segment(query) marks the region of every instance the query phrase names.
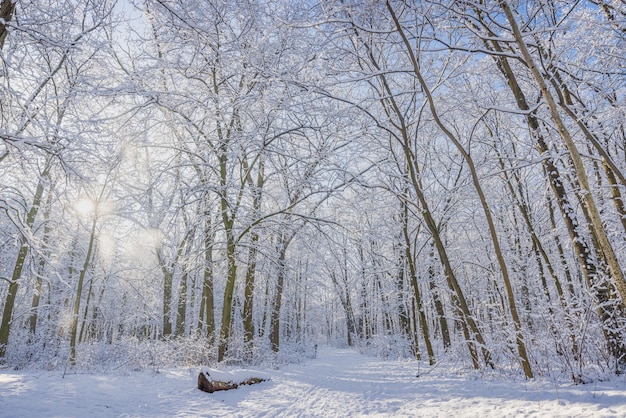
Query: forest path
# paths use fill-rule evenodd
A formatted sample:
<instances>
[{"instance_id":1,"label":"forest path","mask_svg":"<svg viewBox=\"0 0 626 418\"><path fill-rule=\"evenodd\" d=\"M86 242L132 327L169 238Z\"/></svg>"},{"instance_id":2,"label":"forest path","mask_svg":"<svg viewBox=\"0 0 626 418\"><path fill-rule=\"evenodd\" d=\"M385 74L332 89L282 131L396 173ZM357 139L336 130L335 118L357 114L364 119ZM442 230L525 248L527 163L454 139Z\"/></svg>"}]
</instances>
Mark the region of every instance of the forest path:
<instances>
[{"instance_id":1,"label":"forest path","mask_svg":"<svg viewBox=\"0 0 626 418\"><path fill-rule=\"evenodd\" d=\"M379 414L394 416L416 400L417 380L415 376L417 363L411 361L399 362L387 362L360 354L350 349L339 349L321 348L316 358L303 364L289 366L274 372L270 396L262 390L251 392L247 399L239 402L237 406L256 411L254 415L271 417L280 416L291 417L295 416L340 417Z\"/></svg>"},{"instance_id":2,"label":"forest path","mask_svg":"<svg viewBox=\"0 0 626 418\"><path fill-rule=\"evenodd\" d=\"M199 368L192 368L140 373L95 375L91 374L68 374L63 377L61 372L19 371L0 369L0 417L290 417L345 417L366 416L389 417L495 417L510 416L563 417L567 416L608 417L626 416L626 377L587 385L556 384L549 381L527 381L522 378L498 376L483 378L477 373L464 373L441 364L429 373L422 364L422 376L416 377L418 362L411 360L382 360L347 349L321 348L316 358L303 363L285 366L278 370L262 370L271 376L271 381L212 394L201 392L195 387Z\"/></svg>"}]
</instances>

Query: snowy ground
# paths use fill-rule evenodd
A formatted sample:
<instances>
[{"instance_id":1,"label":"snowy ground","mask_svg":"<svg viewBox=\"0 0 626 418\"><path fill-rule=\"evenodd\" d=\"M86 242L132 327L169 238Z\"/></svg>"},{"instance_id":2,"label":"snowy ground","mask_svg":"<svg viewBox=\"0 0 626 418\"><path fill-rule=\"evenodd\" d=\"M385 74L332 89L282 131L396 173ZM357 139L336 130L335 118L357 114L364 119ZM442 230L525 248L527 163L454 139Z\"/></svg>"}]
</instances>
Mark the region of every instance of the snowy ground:
<instances>
[{"instance_id":1,"label":"snowy ground","mask_svg":"<svg viewBox=\"0 0 626 418\"><path fill-rule=\"evenodd\" d=\"M409 361L385 361L362 355L350 350L324 348L320 350L317 359L264 372L271 375L271 381L228 391L207 394L196 389L196 379L200 368L163 371L159 373L133 373L129 375L66 374L64 378L61 372L44 372L0 370L0 417L246 417L349 417L360 416L409 417L489 417L518 416L575 417L626 417L626 378L616 378L612 381L580 385L505 380L455 373L441 367L416 379L417 362Z\"/></svg>"}]
</instances>

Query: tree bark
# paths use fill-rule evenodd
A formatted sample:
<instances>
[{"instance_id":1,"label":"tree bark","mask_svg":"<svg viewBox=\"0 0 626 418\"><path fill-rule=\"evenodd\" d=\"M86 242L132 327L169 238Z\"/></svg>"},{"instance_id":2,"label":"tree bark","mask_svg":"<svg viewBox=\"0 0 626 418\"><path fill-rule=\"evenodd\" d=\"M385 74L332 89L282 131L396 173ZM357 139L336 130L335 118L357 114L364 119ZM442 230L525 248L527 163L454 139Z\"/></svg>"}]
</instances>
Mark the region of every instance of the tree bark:
<instances>
[{"instance_id":1,"label":"tree bark","mask_svg":"<svg viewBox=\"0 0 626 418\"><path fill-rule=\"evenodd\" d=\"M47 258L50 254L49 243L50 234L52 229L50 222L51 201L54 194L48 193L43 220L44 225L42 241L43 248L41 250L41 256L37 268L35 283L35 288L33 292L33 297L31 303L31 314L29 320L29 327L31 336L35 337L39 314L39 308L43 285L43 277L45 273L47 262Z\"/></svg>"},{"instance_id":2,"label":"tree bark","mask_svg":"<svg viewBox=\"0 0 626 418\"><path fill-rule=\"evenodd\" d=\"M3 0L0 4L0 50L3 48L8 32L6 28L6 23L11 21L14 13L16 2L11 0Z\"/></svg>"},{"instance_id":3,"label":"tree bark","mask_svg":"<svg viewBox=\"0 0 626 418\"><path fill-rule=\"evenodd\" d=\"M254 307L254 295L257 258L259 234L256 230L251 230L250 247L248 253L248 263L245 277L244 292L243 317L244 339L244 349L246 357L250 357L254 348L254 339L255 333L253 317ZM260 210L263 186L264 184L264 163L262 159L259 164L259 172L258 170L256 185L252 182L249 175L249 184L253 190L253 211L257 216Z\"/></svg>"},{"instance_id":4,"label":"tree bark","mask_svg":"<svg viewBox=\"0 0 626 418\"><path fill-rule=\"evenodd\" d=\"M26 235L22 233L19 240L19 248L17 258L13 270L3 310L2 320L0 324L0 362L4 359L9 338L12 316L22 271L30 248L30 244ZM33 202L26 217L26 223L25 227L29 229L33 227L38 212L40 208L41 202L45 187L45 181L48 177L52 166L52 159L48 158L37 185L33 199Z\"/></svg>"},{"instance_id":5,"label":"tree bark","mask_svg":"<svg viewBox=\"0 0 626 418\"><path fill-rule=\"evenodd\" d=\"M210 210L208 209L209 205L208 198L205 194L204 205L205 203L203 234L204 255L203 276L202 297L199 315L199 324L198 329L202 331L202 322L205 321L207 341L210 347L214 345L215 341L215 333L216 329L215 325L214 308L213 277L213 230Z\"/></svg>"},{"instance_id":6,"label":"tree bark","mask_svg":"<svg viewBox=\"0 0 626 418\"><path fill-rule=\"evenodd\" d=\"M435 259L434 250L434 246L432 244L428 262L427 274L428 276L428 284L431 296L439 324L439 329L443 344L444 350L448 350L451 346L451 340L448 322L442 301L435 280L436 276L435 274L434 257Z\"/></svg>"},{"instance_id":7,"label":"tree bark","mask_svg":"<svg viewBox=\"0 0 626 418\"><path fill-rule=\"evenodd\" d=\"M218 346L218 361L223 361L227 352L229 343L232 318L233 300L235 283L237 274L237 267L235 255L236 247L234 240L232 229L226 231L227 237L227 246L226 250L227 266L227 272L226 285L224 293L222 313L222 320L220 330Z\"/></svg>"},{"instance_id":8,"label":"tree bark","mask_svg":"<svg viewBox=\"0 0 626 418\"><path fill-rule=\"evenodd\" d=\"M283 292L286 270L285 260L287 248L289 241L285 236L281 234L278 245L277 276L277 281L274 299L271 305L270 322L270 340L272 351L276 353L280 350L280 316Z\"/></svg>"},{"instance_id":9,"label":"tree bark","mask_svg":"<svg viewBox=\"0 0 626 418\"><path fill-rule=\"evenodd\" d=\"M413 290L413 297L414 305L418 315L415 319L415 333L417 333L418 324L421 331L426 347L430 366L435 364L435 356L431 341L427 318L423 306L422 297L417 278L417 271L413 254L410 236L408 226L408 210L407 203L403 200L403 226L402 230L404 239L405 257L409 269L408 273ZM416 347L415 352L419 354L419 349L417 346L417 335L414 339Z\"/></svg>"},{"instance_id":10,"label":"tree bark","mask_svg":"<svg viewBox=\"0 0 626 418\"><path fill-rule=\"evenodd\" d=\"M163 275L163 284L162 307L162 336L165 338L172 334L171 306L173 279L173 274L165 263L164 259L161 255L160 250L157 250L157 252Z\"/></svg>"},{"instance_id":11,"label":"tree bark","mask_svg":"<svg viewBox=\"0 0 626 418\"><path fill-rule=\"evenodd\" d=\"M186 263L183 263L184 272L181 276L179 285L178 300L177 308L176 327L175 335L178 337L180 336L184 336L186 331L187 303L187 292L188 286L187 281L189 276Z\"/></svg>"},{"instance_id":12,"label":"tree bark","mask_svg":"<svg viewBox=\"0 0 626 418\"><path fill-rule=\"evenodd\" d=\"M83 265L79 275L75 298L73 310L72 320L70 334L70 355L69 359L72 366L76 364L76 353L77 337L78 323L83 285L87 270L91 261L95 240L96 232L97 216L94 215L92 222L89 241Z\"/></svg>"}]
</instances>

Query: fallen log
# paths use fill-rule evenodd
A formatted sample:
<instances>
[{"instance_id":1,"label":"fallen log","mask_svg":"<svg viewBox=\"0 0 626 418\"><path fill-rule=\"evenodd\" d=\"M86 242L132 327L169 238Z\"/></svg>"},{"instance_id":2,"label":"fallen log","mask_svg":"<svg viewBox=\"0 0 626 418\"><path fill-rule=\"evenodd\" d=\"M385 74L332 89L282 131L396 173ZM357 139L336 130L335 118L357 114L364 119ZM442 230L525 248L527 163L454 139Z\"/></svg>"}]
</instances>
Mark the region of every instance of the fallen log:
<instances>
[{"instance_id":1,"label":"fallen log","mask_svg":"<svg viewBox=\"0 0 626 418\"><path fill-rule=\"evenodd\" d=\"M236 370L229 372L220 371L203 367L198 376L198 389L210 393L225 390L235 389L242 385L250 385L270 380L269 376L263 374L258 372L246 370Z\"/></svg>"}]
</instances>

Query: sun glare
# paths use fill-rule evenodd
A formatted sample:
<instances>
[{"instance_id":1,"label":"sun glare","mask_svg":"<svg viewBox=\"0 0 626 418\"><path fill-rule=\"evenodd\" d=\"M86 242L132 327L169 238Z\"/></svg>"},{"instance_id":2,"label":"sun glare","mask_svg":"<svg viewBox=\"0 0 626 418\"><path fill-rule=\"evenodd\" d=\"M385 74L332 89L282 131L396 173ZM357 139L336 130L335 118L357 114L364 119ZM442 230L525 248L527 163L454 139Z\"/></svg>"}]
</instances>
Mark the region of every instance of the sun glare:
<instances>
[{"instance_id":1,"label":"sun glare","mask_svg":"<svg viewBox=\"0 0 626 418\"><path fill-rule=\"evenodd\" d=\"M107 265L111 265L111 264L114 259L115 254L116 242L115 238L111 234L105 233L101 233L98 239L100 254L103 260Z\"/></svg>"},{"instance_id":2,"label":"sun glare","mask_svg":"<svg viewBox=\"0 0 626 418\"><path fill-rule=\"evenodd\" d=\"M95 205L93 201L87 198L82 198L77 201L75 207L78 213L82 216L87 216L93 214L95 207Z\"/></svg>"}]
</instances>

